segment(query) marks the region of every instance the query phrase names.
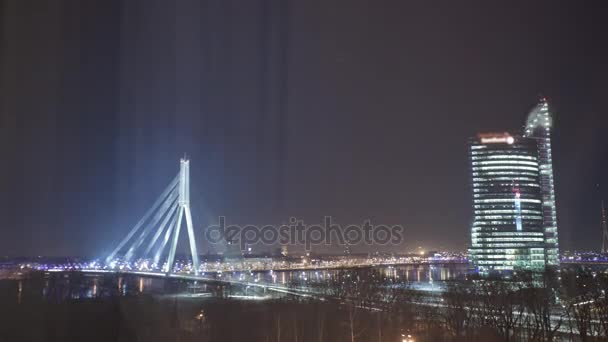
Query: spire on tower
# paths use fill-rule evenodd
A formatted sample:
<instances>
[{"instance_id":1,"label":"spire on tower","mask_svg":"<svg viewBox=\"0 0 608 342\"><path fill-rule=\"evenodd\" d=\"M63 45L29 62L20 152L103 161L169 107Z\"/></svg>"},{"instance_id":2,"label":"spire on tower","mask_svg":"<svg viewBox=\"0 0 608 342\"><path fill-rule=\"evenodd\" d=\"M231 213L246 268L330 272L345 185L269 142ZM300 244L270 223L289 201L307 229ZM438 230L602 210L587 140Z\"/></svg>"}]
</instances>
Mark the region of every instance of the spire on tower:
<instances>
[{"instance_id":1,"label":"spire on tower","mask_svg":"<svg viewBox=\"0 0 608 342\"><path fill-rule=\"evenodd\" d=\"M601 205L601 215L602 237L602 253L607 254L608 254L608 216L607 214L605 205L604 200L602 200Z\"/></svg>"}]
</instances>

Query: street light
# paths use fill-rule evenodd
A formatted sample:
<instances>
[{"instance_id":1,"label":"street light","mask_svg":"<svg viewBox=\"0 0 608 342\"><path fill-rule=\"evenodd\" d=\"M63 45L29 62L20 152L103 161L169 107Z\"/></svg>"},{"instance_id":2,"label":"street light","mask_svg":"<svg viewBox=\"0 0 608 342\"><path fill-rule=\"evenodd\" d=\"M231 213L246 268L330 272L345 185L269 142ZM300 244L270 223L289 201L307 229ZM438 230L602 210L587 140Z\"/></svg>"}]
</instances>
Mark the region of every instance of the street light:
<instances>
[{"instance_id":1,"label":"street light","mask_svg":"<svg viewBox=\"0 0 608 342\"><path fill-rule=\"evenodd\" d=\"M408 334L407 336L404 334L402 334L402 342L414 342L414 340L412 336L413 335Z\"/></svg>"}]
</instances>

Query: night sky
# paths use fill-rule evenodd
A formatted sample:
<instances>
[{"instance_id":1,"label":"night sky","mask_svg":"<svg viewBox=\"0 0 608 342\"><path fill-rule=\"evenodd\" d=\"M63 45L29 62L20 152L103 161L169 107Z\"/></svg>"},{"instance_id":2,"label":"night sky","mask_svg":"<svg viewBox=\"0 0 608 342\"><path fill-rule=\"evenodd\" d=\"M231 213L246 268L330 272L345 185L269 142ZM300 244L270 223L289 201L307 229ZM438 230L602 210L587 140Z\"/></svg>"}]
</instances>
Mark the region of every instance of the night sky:
<instances>
[{"instance_id":1,"label":"night sky","mask_svg":"<svg viewBox=\"0 0 608 342\"><path fill-rule=\"evenodd\" d=\"M373 222L406 226L406 243L381 251L407 251L416 248L466 250L472 214L466 140L481 131L518 131L541 93L548 98L555 117L554 158L561 249L600 249L599 198L595 184L605 182L604 197L608 194L608 112L605 103L608 93L607 11L592 2L521 1L502 3L446 1L444 6L430 6L430 2L334 0L220 0L40 1L0 0L0 255L102 255L127 233L179 169L179 158L186 152L191 159L192 209L197 232L223 214L230 223L279 224L294 216L314 224L331 214L337 223L358 223L370 217ZM215 251L201 241L201 252ZM354 251L376 250L362 246ZM337 248L316 251L342 251Z\"/></svg>"}]
</instances>

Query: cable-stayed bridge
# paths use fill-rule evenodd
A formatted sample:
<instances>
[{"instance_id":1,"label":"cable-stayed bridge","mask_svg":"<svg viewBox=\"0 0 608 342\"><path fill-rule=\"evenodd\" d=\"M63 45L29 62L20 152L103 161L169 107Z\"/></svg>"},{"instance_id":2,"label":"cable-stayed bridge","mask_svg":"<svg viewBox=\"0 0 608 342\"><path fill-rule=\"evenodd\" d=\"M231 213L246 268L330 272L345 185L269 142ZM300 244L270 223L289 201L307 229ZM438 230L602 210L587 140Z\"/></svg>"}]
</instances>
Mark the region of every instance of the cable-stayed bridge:
<instances>
[{"instance_id":1,"label":"cable-stayed bridge","mask_svg":"<svg viewBox=\"0 0 608 342\"><path fill-rule=\"evenodd\" d=\"M156 200L152 206L114 249L105 259L105 263L112 269L116 268L117 264L128 265L139 259L139 271L148 271L161 272L168 275L174 273L175 259L182 224L185 219L192 263L189 270L191 274L198 275L200 266L190 207L189 174L189 160L183 157L180 161L180 171Z\"/></svg>"},{"instance_id":2,"label":"cable-stayed bridge","mask_svg":"<svg viewBox=\"0 0 608 342\"><path fill-rule=\"evenodd\" d=\"M100 273L124 273L150 277L161 277L185 280L235 284L250 287L256 287L299 296L311 296L305 289L291 289L285 286L230 279L224 280L206 276L201 274L199 258L190 206L190 185L189 160L183 157L180 161L180 169L178 173L143 216L111 252L104 259L105 265L96 265L87 269L82 269L83 272ZM176 264L176 256L181 229L184 219L188 238L190 256L192 263Z\"/></svg>"}]
</instances>

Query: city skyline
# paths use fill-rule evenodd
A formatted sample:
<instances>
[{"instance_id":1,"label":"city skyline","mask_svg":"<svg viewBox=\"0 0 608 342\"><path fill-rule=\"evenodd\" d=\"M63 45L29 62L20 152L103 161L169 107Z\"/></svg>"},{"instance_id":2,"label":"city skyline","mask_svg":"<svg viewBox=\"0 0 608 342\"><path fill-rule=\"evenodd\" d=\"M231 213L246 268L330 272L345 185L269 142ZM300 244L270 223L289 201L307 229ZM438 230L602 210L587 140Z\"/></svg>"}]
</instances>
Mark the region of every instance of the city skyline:
<instances>
[{"instance_id":1,"label":"city skyline","mask_svg":"<svg viewBox=\"0 0 608 342\"><path fill-rule=\"evenodd\" d=\"M319 1L285 2L284 6L224 5L208 1L148 6L142 2L95 1L85 8L65 0L42 3L8 2L1 7L4 20L0 43L4 51L0 61L0 151L4 157L0 175L0 215L3 219L0 255L102 255L132 227L174 173L174 164L185 151L193 161L191 195L196 234L223 215L236 224L279 224L295 216L313 224L329 214L342 224L373 220L376 224L404 225L407 239L401 246L378 249L387 252L411 251L417 248L466 251L472 219L467 163L467 138L481 131L518 131L540 92L548 98L555 121L552 139L560 249L598 250L598 184L606 183L608 118L603 101L606 50L601 44L600 11L576 5L520 4L498 10L485 6L471 8L449 3L434 10L417 4L387 4L369 7L362 2L346 6ZM215 252L210 246L200 243L199 252ZM353 252L371 252L375 249L353 247ZM342 248L317 250L321 252L342 252Z\"/></svg>"},{"instance_id":2,"label":"city skyline","mask_svg":"<svg viewBox=\"0 0 608 342\"><path fill-rule=\"evenodd\" d=\"M607 9L603 2L422 2L383 0L0 0L0 309L0 341L122 341L379 342L608 340L608 107L605 103L608 76Z\"/></svg>"}]
</instances>

